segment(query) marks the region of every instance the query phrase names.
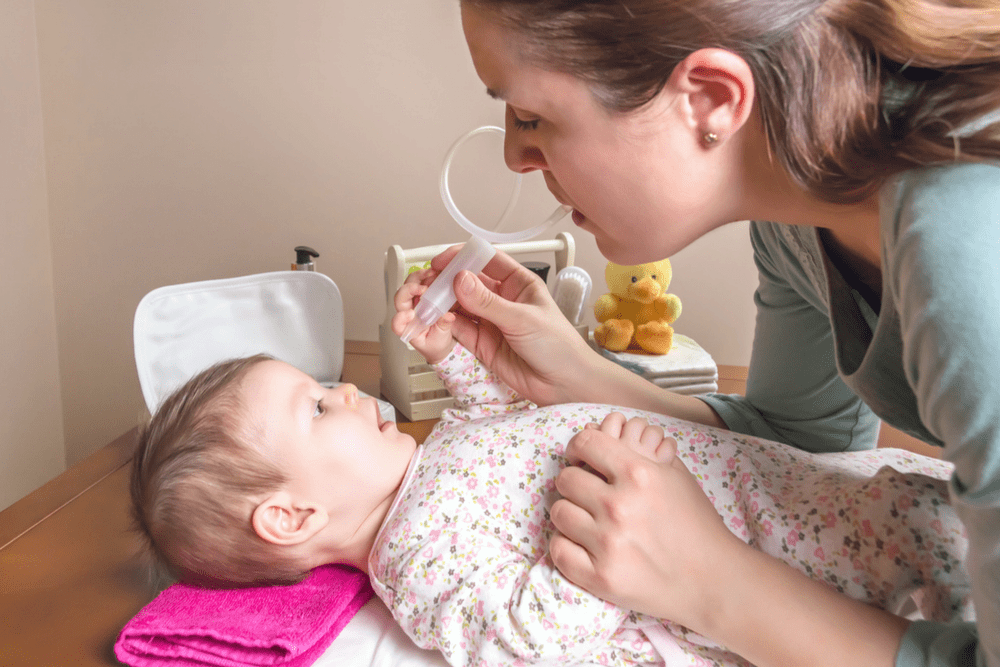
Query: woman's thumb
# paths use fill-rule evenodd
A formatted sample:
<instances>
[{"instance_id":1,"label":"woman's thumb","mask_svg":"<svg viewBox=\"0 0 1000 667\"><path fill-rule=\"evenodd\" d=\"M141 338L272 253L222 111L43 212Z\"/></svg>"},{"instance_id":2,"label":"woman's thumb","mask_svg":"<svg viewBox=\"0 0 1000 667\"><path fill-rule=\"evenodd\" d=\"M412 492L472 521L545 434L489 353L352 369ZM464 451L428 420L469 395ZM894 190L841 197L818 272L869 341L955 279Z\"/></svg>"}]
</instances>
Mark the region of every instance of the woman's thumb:
<instances>
[{"instance_id":1,"label":"woman's thumb","mask_svg":"<svg viewBox=\"0 0 1000 667\"><path fill-rule=\"evenodd\" d=\"M477 317L485 319L499 325L506 314L508 303L486 287L472 272L466 270L459 273L456 279L455 288L456 297L460 305L469 313Z\"/></svg>"}]
</instances>

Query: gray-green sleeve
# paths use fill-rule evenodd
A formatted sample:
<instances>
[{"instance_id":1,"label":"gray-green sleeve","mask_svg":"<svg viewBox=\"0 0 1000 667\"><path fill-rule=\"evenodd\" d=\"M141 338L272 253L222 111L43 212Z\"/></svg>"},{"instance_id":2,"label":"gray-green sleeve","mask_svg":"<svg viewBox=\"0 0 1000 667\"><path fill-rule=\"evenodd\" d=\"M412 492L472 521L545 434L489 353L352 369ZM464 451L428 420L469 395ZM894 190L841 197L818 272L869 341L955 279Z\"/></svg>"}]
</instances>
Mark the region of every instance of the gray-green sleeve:
<instances>
[{"instance_id":1,"label":"gray-green sleeve","mask_svg":"<svg viewBox=\"0 0 1000 667\"><path fill-rule=\"evenodd\" d=\"M970 667L988 664L977 659L977 639L975 623L957 623L948 625L924 621L916 621L911 624L903 638L896 658L895 667Z\"/></svg>"},{"instance_id":2,"label":"gray-green sleeve","mask_svg":"<svg viewBox=\"0 0 1000 667\"><path fill-rule=\"evenodd\" d=\"M832 331L825 298L811 281L798 256L780 240L771 225L754 223L751 227L751 238L759 274L759 285L754 296L757 309L756 327L745 396L716 394L701 397L733 431L787 443L808 451L823 452L869 449L875 446L880 421L863 402L839 377L834 359Z\"/></svg>"},{"instance_id":3,"label":"gray-green sleeve","mask_svg":"<svg viewBox=\"0 0 1000 667\"><path fill-rule=\"evenodd\" d=\"M969 665L970 652L975 649L976 665L1000 666L1000 168L988 165L960 165L912 172L901 178L898 186L884 194L880 207L897 211L888 230L889 243L883 260L885 289L892 290L898 305L902 343L902 365L917 400L920 416L927 429L944 443L943 457L956 465L951 484L951 500L968 533L970 546L966 561L976 612L978 633L970 626L918 624L907 635L896 665Z\"/></svg>"}]
</instances>

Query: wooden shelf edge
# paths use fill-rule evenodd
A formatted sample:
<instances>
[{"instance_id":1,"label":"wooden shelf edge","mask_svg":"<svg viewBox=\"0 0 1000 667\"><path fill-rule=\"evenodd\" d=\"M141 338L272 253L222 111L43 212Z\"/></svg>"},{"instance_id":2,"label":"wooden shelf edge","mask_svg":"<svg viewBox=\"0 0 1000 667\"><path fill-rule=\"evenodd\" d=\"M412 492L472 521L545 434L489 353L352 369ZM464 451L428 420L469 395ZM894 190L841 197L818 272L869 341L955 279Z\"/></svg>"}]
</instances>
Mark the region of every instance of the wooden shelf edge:
<instances>
[{"instance_id":1,"label":"wooden shelf edge","mask_svg":"<svg viewBox=\"0 0 1000 667\"><path fill-rule=\"evenodd\" d=\"M133 428L99 450L0 512L0 551L60 509L129 462L134 451L137 428Z\"/></svg>"},{"instance_id":2,"label":"wooden shelf edge","mask_svg":"<svg viewBox=\"0 0 1000 667\"><path fill-rule=\"evenodd\" d=\"M379 356L380 352L380 346L378 341L345 340L344 346L345 354L354 354Z\"/></svg>"}]
</instances>

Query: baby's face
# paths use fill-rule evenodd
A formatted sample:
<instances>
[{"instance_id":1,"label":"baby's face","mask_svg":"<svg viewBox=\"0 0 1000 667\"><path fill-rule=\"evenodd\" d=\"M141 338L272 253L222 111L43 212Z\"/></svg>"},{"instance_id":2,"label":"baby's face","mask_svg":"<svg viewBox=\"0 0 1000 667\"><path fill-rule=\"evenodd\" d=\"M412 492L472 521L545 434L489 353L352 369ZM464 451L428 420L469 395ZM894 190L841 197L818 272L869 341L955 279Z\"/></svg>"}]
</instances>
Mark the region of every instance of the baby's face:
<instances>
[{"instance_id":1,"label":"baby's face","mask_svg":"<svg viewBox=\"0 0 1000 667\"><path fill-rule=\"evenodd\" d=\"M263 426L265 454L290 475L290 490L325 506L337 535L352 536L362 527L381 520L395 496L416 447L413 437L399 431L394 422L381 419L375 398L359 398L357 387L347 384L331 389L323 387L308 375L283 362L265 361L251 368L241 388L250 418Z\"/></svg>"}]
</instances>

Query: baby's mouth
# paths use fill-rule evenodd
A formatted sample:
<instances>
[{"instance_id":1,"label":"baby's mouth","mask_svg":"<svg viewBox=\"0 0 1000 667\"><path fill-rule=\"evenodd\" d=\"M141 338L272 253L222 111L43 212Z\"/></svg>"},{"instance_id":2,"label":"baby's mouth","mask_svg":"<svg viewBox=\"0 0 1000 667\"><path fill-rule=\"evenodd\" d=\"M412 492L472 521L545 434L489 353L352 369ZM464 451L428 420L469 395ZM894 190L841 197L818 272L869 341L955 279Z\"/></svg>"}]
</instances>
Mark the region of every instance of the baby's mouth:
<instances>
[{"instance_id":1,"label":"baby's mouth","mask_svg":"<svg viewBox=\"0 0 1000 667\"><path fill-rule=\"evenodd\" d=\"M375 410L377 426L379 431L384 433L394 426L395 422L388 420L382 419L381 412L376 404L376 408Z\"/></svg>"}]
</instances>

